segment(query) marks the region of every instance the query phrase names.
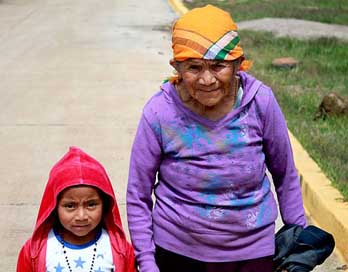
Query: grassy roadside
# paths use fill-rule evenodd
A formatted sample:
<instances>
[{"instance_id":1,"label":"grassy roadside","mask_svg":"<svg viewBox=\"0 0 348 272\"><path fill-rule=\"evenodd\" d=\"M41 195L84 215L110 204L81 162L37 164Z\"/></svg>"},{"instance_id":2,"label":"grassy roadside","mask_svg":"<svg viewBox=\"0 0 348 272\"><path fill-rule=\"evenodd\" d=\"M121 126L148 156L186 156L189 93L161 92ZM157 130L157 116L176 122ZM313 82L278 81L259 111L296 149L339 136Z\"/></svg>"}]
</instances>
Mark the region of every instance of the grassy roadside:
<instances>
[{"instance_id":1,"label":"grassy roadside","mask_svg":"<svg viewBox=\"0 0 348 272\"><path fill-rule=\"evenodd\" d=\"M348 96L348 78L347 74L348 68L348 44L337 40L324 38L310 41L302 41L294 39L284 38L276 39L272 34L248 31L239 31L243 45L248 58L254 60L254 66L249 72L272 87L286 117L289 128L300 142L344 196L345 200L348 200L348 117L341 117L313 120L323 95L333 91L343 96ZM274 57L291 56L302 61L298 67L291 70L274 68L271 64Z\"/></svg>"},{"instance_id":2,"label":"grassy roadside","mask_svg":"<svg viewBox=\"0 0 348 272\"><path fill-rule=\"evenodd\" d=\"M314 40L304 41L286 38L275 38L271 33L245 31L240 31L242 45L248 58L254 60L254 66L249 72L272 87L286 117L289 128L311 156L318 164L323 171L332 181L334 186L340 190L347 202L348 200L348 117L332 118L314 121L313 118L324 94L334 91L343 96L348 96L348 43L332 39L323 38ZM210 3L228 10L234 10L233 16L236 21L259 18L269 11L260 9L255 11L253 5L260 4L273 5L273 12L266 17L283 17L284 11L282 4L287 1L288 10L296 10L295 6L299 5L299 1L268 0L260 1L249 0L209 1L194 0L190 5L185 2L186 7L200 6ZM343 23L348 25L348 16L346 16L348 7L348 1L318 1L301 1L301 8L303 9L311 5L321 12L313 12L312 16L322 14L326 18L318 17L311 17L319 21L334 23ZM299 66L291 70L273 68L271 62L275 57L291 56L301 61ZM309 19L307 12L298 11L293 17L290 13L286 17ZM335 10L337 16L324 13L328 10ZM339 17L346 17L339 22L335 20Z\"/></svg>"},{"instance_id":3,"label":"grassy roadside","mask_svg":"<svg viewBox=\"0 0 348 272\"><path fill-rule=\"evenodd\" d=\"M190 9L194 7L203 6L207 4L212 4L220 7L231 13L236 22L267 17L293 18L316 21L326 23L348 25L348 0L333 0L329 1L325 0L294 0L290 1L286 0L217 0L213 1L205 0L191 0L189 1L185 1L185 5Z\"/></svg>"}]
</instances>

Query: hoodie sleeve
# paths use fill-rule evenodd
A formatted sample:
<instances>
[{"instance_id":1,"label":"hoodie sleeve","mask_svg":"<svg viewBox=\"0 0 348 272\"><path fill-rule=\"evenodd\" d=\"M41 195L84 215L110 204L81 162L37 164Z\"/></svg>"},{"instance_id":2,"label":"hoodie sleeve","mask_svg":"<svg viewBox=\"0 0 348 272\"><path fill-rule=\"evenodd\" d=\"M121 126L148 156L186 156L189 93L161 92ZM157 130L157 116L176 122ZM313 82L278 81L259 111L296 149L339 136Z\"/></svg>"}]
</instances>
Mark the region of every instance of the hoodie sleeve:
<instances>
[{"instance_id":1,"label":"hoodie sleeve","mask_svg":"<svg viewBox=\"0 0 348 272\"><path fill-rule=\"evenodd\" d=\"M18 258L16 272L31 272L33 271L31 262L30 249L30 240L28 240L21 249Z\"/></svg>"},{"instance_id":2,"label":"hoodie sleeve","mask_svg":"<svg viewBox=\"0 0 348 272\"><path fill-rule=\"evenodd\" d=\"M135 262L134 251L133 247L129 244L128 245L126 255L127 264L127 268L126 272L137 272Z\"/></svg>"},{"instance_id":3,"label":"hoodie sleeve","mask_svg":"<svg viewBox=\"0 0 348 272\"><path fill-rule=\"evenodd\" d=\"M282 218L284 224L295 224L305 226L306 222L303 205L301 189L299 178L294 162L291 144L290 143L286 122L282 112L271 90L269 88L269 100L263 120L264 130L263 129L264 150L266 158L266 164L272 176L276 191Z\"/></svg>"},{"instance_id":4,"label":"hoodie sleeve","mask_svg":"<svg viewBox=\"0 0 348 272\"><path fill-rule=\"evenodd\" d=\"M159 271L155 262L154 254L155 252L155 247L153 239L152 218L152 210L153 206L152 195L157 172L159 168L161 159L161 150L160 143L153 129L154 123L151 125L143 113L133 144L131 155L127 195L127 211L128 223L131 237L135 250L135 256L141 272L155 272Z\"/></svg>"}]
</instances>

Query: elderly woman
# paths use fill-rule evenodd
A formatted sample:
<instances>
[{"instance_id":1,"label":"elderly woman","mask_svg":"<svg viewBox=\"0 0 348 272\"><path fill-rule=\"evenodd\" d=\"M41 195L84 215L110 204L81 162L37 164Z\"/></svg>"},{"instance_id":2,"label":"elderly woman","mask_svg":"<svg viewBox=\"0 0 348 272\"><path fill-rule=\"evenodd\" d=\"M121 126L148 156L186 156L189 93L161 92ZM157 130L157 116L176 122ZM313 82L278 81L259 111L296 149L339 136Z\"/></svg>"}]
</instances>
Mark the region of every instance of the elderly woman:
<instances>
[{"instance_id":1,"label":"elderly woman","mask_svg":"<svg viewBox=\"0 0 348 272\"><path fill-rule=\"evenodd\" d=\"M175 22L172 35L174 57L170 62L177 72L175 77L161 86L161 90L150 99L144 108L132 149L127 196L127 207L129 227L140 271L145 272L167 271L186 272L212 271L217 272L271 272L273 265L275 222L277 215L277 207L266 172L266 167L272 175L276 190L283 222L289 224L306 225L298 175L295 166L284 117L270 88L245 72L251 64L244 59L236 26L229 14L219 8L209 5L202 8L193 9ZM152 192L155 196L155 206L153 202Z\"/></svg>"}]
</instances>

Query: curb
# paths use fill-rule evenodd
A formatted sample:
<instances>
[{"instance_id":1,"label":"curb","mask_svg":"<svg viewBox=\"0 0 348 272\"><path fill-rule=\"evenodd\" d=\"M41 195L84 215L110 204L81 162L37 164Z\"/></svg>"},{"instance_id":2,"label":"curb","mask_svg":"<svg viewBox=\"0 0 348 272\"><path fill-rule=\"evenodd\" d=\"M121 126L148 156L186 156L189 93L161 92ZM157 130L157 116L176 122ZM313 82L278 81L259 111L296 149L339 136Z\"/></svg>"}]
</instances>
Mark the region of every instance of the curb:
<instances>
[{"instance_id":1,"label":"curb","mask_svg":"<svg viewBox=\"0 0 348 272\"><path fill-rule=\"evenodd\" d=\"M171 6L176 13L180 16L186 13L188 10L183 4L181 0L168 0L169 5Z\"/></svg>"},{"instance_id":2,"label":"curb","mask_svg":"<svg viewBox=\"0 0 348 272\"><path fill-rule=\"evenodd\" d=\"M335 252L343 263L348 262L348 202L343 202L343 198L340 192L331 185L332 184L329 180L323 173L319 167L311 158L291 132L289 130L289 135L293 150L295 163L301 179L301 183L303 200L307 216L317 225L330 233L335 237L336 247ZM183 4L181 0L168 0L169 4L177 14L181 16L187 12L188 10Z\"/></svg>"},{"instance_id":3,"label":"curb","mask_svg":"<svg viewBox=\"0 0 348 272\"><path fill-rule=\"evenodd\" d=\"M330 181L324 174L319 167L310 157L290 131L289 134L293 150L295 163L300 175L303 199L307 215L319 226L331 233L335 238L337 252L342 262L348 262L348 202L343 202L343 198L340 192L332 186Z\"/></svg>"}]
</instances>

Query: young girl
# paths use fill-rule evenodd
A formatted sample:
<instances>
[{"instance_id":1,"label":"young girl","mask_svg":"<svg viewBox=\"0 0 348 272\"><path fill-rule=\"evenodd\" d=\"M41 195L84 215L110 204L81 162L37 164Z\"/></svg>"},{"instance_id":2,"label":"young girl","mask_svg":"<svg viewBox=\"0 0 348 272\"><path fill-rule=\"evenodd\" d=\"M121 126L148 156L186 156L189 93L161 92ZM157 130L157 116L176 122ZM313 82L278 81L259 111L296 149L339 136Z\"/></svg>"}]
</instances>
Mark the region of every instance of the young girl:
<instances>
[{"instance_id":1,"label":"young girl","mask_svg":"<svg viewBox=\"0 0 348 272\"><path fill-rule=\"evenodd\" d=\"M72 147L69 151L52 169L42 199L34 231L31 237L22 248L18 257L17 272L43 271L52 272L91 271L104 272L109 271L128 272L135 271L133 248L127 241L123 230L121 220L112 186L106 172L101 164L80 149Z\"/></svg>"}]
</instances>

